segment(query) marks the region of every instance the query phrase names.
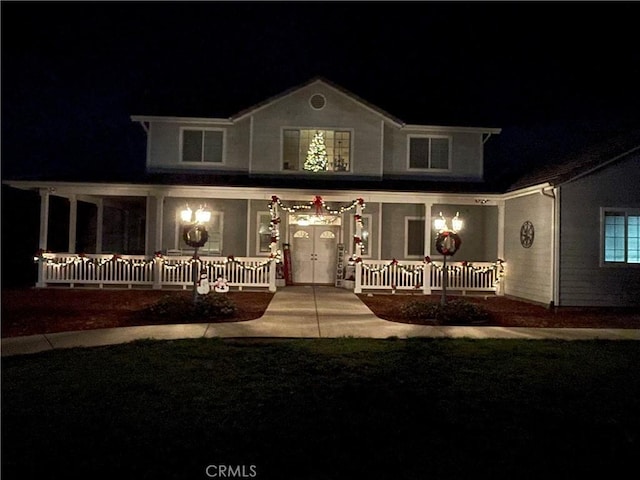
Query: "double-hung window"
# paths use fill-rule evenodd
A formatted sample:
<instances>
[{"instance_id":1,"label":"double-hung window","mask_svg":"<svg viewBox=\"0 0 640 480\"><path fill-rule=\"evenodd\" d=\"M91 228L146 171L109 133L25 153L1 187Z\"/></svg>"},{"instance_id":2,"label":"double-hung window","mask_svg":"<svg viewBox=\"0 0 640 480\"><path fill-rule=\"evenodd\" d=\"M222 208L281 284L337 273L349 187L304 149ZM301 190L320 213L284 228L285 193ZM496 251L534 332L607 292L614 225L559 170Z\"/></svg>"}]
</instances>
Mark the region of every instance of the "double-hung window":
<instances>
[{"instance_id":1,"label":"double-hung window","mask_svg":"<svg viewBox=\"0 0 640 480\"><path fill-rule=\"evenodd\" d=\"M603 209L602 233L603 239L603 256L604 264L640 264L640 209Z\"/></svg>"},{"instance_id":2,"label":"double-hung window","mask_svg":"<svg viewBox=\"0 0 640 480\"><path fill-rule=\"evenodd\" d=\"M408 150L409 150L408 169L431 170L450 170L451 138L439 136L409 136L408 141L409 145Z\"/></svg>"},{"instance_id":3,"label":"double-hung window","mask_svg":"<svg viewBox=\"0 0 640 480\"><path fill-rule=\"evenodd\" d=\"M284 129L282 139L282 168L286 171L304 171L312 173L325 172L351 172L351 132L343 130L311 129Z\"/></svg>"},{"instance_id":4,"label":"double-hung window","mask_svg":"<svg viewBox=\"0 0 640 480\"><path fill-rule=\"evenodd\" d=\"M185 128L181 130L181 161L187 163L206 163L223 164L223 149L224 133L222 130L200 129L191 129Z\"/></svg>"}]
</instances>

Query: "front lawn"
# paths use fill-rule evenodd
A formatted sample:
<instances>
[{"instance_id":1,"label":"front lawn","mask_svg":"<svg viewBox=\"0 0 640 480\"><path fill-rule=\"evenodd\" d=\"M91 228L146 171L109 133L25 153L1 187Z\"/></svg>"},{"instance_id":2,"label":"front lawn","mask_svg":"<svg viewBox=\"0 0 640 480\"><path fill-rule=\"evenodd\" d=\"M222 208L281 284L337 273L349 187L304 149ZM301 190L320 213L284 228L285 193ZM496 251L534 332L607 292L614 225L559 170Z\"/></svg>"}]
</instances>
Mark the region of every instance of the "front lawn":
<instances>
[{"instance_id":1,"label":"front lawn","mask_svg":"<svg viewBox=\"0 0 640 480\"><path fill-rule=\"evenodd\" d=\"M383 340L346 338L305 340L238 340L204 339L161 342L147 341L107 347L61 350L2 359L2 480L34 478L207 479L223 467L236 478L277 479L424 479L617 477L636 464L640 443L640 347L634 341L545 341L437 339Z\"/></svg>"}]
</instances>

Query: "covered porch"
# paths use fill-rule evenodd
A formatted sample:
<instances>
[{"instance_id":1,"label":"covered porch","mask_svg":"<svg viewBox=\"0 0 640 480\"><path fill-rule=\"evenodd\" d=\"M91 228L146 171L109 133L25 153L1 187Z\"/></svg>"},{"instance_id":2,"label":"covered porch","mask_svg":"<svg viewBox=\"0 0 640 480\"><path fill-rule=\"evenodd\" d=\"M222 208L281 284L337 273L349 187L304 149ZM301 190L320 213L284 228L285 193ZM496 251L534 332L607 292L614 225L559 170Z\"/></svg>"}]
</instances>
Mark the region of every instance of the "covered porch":
<instances>
[{"instance_id":1,"label":"covered porch","mask_svg":"<svg viewBox=\"0 0 640 480\"><path fill-rule=\"evenodd\" d=\"M404 192L311 191L300 189L283 190L247 187L124 185L16 182L11 182L11 187L37 191L40 196L39 248L34 257L38 265L37 287L64 286L68 287L185 289L193 287L194 271L205 271L211 283L222 277L232 289L258 288L273 291L287 285L306 283L329 284L359 293L366 291L412 291L427 294L442 289L445 272L449 290L464 292L476 291L502 293L505 276L503 253L504 204L498 196ZM212 212L208 243L198 253L183 242L179 212L187 205L206 205ZM462 248L455 258L444 259L434 248L435 229L433 222L441 211L450 218L458 211L465 222ZM322 218L315 229L328 248L304 250L298 240L306 230L313 232L313 225L303 223L301 212ZM331 275L300 277L302 267L318 271L322 258ZM60 210L67 228L60 234Z\"/></svg>"}]
</instances>

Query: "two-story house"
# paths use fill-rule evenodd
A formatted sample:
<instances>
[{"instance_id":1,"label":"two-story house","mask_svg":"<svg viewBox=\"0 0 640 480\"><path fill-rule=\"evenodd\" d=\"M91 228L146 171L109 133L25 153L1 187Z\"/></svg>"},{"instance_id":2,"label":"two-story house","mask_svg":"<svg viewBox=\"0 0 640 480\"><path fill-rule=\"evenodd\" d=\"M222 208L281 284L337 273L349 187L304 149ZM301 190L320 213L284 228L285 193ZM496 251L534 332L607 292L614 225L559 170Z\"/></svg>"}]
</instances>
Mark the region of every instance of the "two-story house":
<instances>
[{"instance_id":1,"label":"two-story house","mask_svg":"<svg viewBox=\"0 0 640 480\"><path fill-rule=\"evenodd\" d=\"M38 286L91 284L186 288L192 283L194 267L205 269L210 278L225 277L233 288L267 287L273 290L285 284L331 284L356 290L408 290L428 293L441 288L445 272L451 290L497 292L547 304L583 304L589 296L561 295L562 266L560 189L565 186L540 176L504 191L489 187L484 174L484 146L501 128L409 125L324 78L317 78L227 118L199 118L135 115L130 118L147 133L146 176L133 183L7 182L17 188L39 190L41 198L39 273ZM596 255L603 266L593 267L591 274L602 273L602 267L614 277L624 271L627 285L639 260L630 233L638 218L638 193L603 201L602 226L595 225ZM456 214L463 221L460 250L445 265L436 248L434 220L441 215L450 222ZM52 199L60 197L68 201L69 223L67 252L49 252L48 224ZM187 208L208 210L206 242L197 250L185 242L182 212ZM638 152L630 148L600 165L614 165L624 179L637 178ZM618 221L620 211L627 229L621 234L626 246L610 247L608 224L610 214ZM604 295L599 304L631 304L636 300ZM604 254L613 248L615 261ZM589 176L605 170L592 167Z\"/></svg>"}]
</instances>

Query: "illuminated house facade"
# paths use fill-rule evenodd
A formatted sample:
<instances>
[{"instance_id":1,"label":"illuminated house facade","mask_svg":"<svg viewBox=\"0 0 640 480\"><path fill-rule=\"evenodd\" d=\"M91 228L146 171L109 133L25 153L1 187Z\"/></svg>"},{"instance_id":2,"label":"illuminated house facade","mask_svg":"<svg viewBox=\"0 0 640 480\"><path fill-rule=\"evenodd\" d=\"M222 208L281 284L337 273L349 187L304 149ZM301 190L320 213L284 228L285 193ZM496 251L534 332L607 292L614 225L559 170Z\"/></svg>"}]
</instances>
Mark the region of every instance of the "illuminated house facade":
<instances>
[{"instance_id":1,"label":"illuminated house facade","mask_svg":"<svg viewBox=\"0 0 640 480\"><path fill-rule=\"evenodd\" d=\"M123 286L153 288L190 288L194 263L212 278L224 277L232 288L283 288L290 284L329 284L361 292L371 290L432 292L441 289L445 271L451 291L487 291L554 305L633 305L640 296L637 224L640 206L639 191L619 185L640 185L637 144L608 158L606 152L587 168L584 161L570 172L546 172L546 176L529 176L507 190L488 187L484 170L485 144L501 133L499 128L409 125L323 78L317 78L226 119L135 115L131 118L147 135L146 176L131 183L50 182L6 181L11 187L39 191L41 198L39 269L38 286L65 285ZM448 220L458 213L463 222L461 249L444 264L436 248L434 220L442 213ZM208 238L194 259L194 249L184 242L181 212L186 208L205 208L212 214L206 225ZM62 198L68 210L69 225L66 251L51 251L50 208Z\"/></svg>"}]
</instances>

